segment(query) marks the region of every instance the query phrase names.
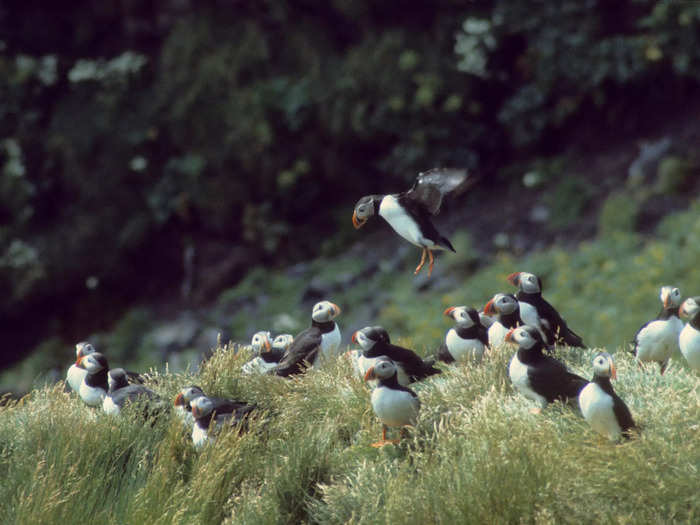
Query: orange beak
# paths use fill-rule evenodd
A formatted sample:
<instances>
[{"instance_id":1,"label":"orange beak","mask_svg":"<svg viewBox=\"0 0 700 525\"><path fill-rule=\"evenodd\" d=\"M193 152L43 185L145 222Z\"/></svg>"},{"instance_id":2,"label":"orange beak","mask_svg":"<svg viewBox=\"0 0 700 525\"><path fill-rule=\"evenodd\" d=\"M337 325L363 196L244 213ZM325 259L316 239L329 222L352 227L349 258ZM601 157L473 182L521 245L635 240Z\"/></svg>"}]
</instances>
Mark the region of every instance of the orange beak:
<instances>
[{"instance_id":1,"label":"orange beak","mask_svg":"<svg viewBox=\"0 0 700 525\"><path fill-rule=\"evenodd\" d=\"M508 342L512 342L512 337L515 329L513 328L511 328L508 332L505 337L505 341Z\"/></svg>"},{"instance_id":2,"label":"orange beak","mask_svg":"<svg viewBox=\"0 0 700 525\"><path fill-rule=\"evenodd\" d=\"M670 294L668 294L664 297L664 301L663 304L664 308L668 308L668 307L670 304Z\"/></svg>"},{"instance_id":3,"label":"orange beak","mask_svg":"<svg viewBox=\"0 0 700 525\"><path fill-rule=\"evenodd\" d=\"M366 382L368 381L376 378L375 374L374 367L370 367L370 369L368 369L364 377L364 381Z\"/></svg>"},{"instance_id":4,"label":"orange beak","mask_svg":"<svg viewBox=\"0 0 700 525\"><path fill-rule=\"evenodd\" d=\"M266 338L263 344L265 351L270 351L271 348L271 344L268 338Z\"/></svg>"},{"instance_id":5,"label":"orange beak","mask_svg":"<svg viewBox=\"0 0 700 525\"><path fill-rule=\"evenodd\" d=\"M356 344L358 344L357 337L357 332L353 333L353 334L351 338L351 341Z\"/></svg>"},{"instance_id":6,"label":"orange beak","mask_svg":"<svg viewBox=\"0 0 700 525\"><path fill-rule=\"evenodd\" d=\"M443 313L443 315L450 317L451 317L452 312L454 311L456 307L452 306L453 307L448 307Z\"/></svg>"},{"instance_id":7,"label":"orange beak","mask_svg":"<svg viewBox=\"0 0 700 525\"><path fill-rule=\"evenodd\" d=\"M185 405L183 393L178 393L174 401L174 406L183 406Z\"/></svg>"},{"instance_id":8,"label":"orange beak","mask_svg":"<svg viewBox=\"0 0 700 525\"><path fill-rule=\"evenodd\" d=\"M486 303L486 304L483 309L484 314L491 316L497 313L495 308L493 298Z\"/></svg>"},{"instance_id":9,"label":"orange beak","mask_svg":"<svg viewBox=\"0 0 700 525\"><path fill-rule=\"evenodd\" d=\"M355 211L353 211L352 221L355 229L359 229L360 228L365 224L366 220L361 220L357 218L357 215Z\"/></svg>"},{"instance_id":10,"label":"orange beak","mask_svg":"<svg viewBox=\"0 0 700 525\"><path fill-rule=\"evenodd\" d=\"M193 417L197 418L199 415L199 411L197 407L193 406L192 406L191 410L192 414Z\"/></svg>"},{"instance_id":11,"label":"orange beak","mask_svg":"<svg viewBox=\"0 0 700 525\"><path fill-rule=\"evenodd\" d=\"M83 364L82 366L82 361L84 357L85 356L80 356L76 361L75 365L80 368L84 369L85 368Z\"/></svg>"},{"instance_id":12,"label":"orange beak","mask_svg":"<svg viewBox=\"0 0 700 525\"><path fill-rule=\"evenodd\" d=\"M515 286L519 286L520 274L520 272L517 272L510 274L507 278L508 281Z\"/></svg>"},{"instance_id":13,"label":"orange beak","mask_svg":"<svg viewBox=\"0 0 700 525\"><path fill-rule=\"evenodd\" d=\"M612 362L610 362L611 378L614 380L618 379L617 378L616 368Z\"/></svg>"}]
</instances>

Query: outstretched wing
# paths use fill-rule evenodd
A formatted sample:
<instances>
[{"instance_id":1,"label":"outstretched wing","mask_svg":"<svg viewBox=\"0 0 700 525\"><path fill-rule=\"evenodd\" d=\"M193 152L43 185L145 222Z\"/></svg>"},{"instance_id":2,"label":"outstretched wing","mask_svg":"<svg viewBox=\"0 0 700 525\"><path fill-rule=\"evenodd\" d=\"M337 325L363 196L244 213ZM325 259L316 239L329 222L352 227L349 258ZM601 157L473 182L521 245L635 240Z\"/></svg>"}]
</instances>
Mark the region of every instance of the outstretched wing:
<instances>
[{"instance_id":1,"label":"outstretched wing","mask_svg":"<svg viewBox=\"0 0 700 525\"><path fill-rule=\"evenodd\" d=\"M412 188L402 195L408 200L426 210L430 214L435 215L439 212L443 198L445 195L456 190L466 182L468 178L468 172L464 169L453 169L435 168L428 171L420 173L417 177Z\"/></svg>"}]
</instances>

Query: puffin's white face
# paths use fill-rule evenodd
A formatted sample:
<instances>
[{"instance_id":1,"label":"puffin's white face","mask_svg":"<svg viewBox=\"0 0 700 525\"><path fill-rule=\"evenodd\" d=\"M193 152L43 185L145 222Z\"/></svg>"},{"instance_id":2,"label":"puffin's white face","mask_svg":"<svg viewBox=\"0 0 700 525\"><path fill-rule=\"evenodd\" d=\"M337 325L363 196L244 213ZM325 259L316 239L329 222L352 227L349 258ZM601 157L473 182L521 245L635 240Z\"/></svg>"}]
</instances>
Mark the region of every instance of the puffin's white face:
<instances>
[{"instance_id":1,"label":"puffin's white face","mask_svg":"<svg viewBox=\"0 0 700 525\"><path fill-rule=\"evenodd\" d=\"M365 196L360 199L355 206L352 219L354 227L357 229L361 228L365 224L369 217L373 216L375 212L374 199L372 196Z\"/></svg>"},{"instance_id":2,"label":"puffin's white face","mask_svg":"<svg viewBox=\"0 0 700 525\"><path fill-rule=\"evenodd\" d=\"M384 359L379 361L373 366L368 370L365 376L365 381L373 379L386 379L391 377L398 372L395 364L392 360Z\"/></svg>"},{"instance_id":3,"label":"puffin's white face","mask_svg":"<svg viewBox=\"0 0 700 525\"><path fill-rule=\"evenodd\" d=\"M92 353L96 353L94 347L88 342L78 342L75 346L76 350L76 359L79 360L83 357Z\"/></svg>"},{"instance_id":4,"label":"puffin's white face","mask_svg":"<svg viewBox=\"0 0 700 525\"><path fill-rule=\"evenodd\" d=\"M186 403L190 403L194 399L197 397L204 396L203 392L200 387L195 386L191 386L183 389L181 391L183 398Z\"/></svg>"},{"instance_id":5,"label":"puffin's white face","mask_svg":"<svg viewBox=\"0 0 700 525\"><path fill-rule=\"evenodd\" d=\"M539 280L536 275L526 272L520 272L519 278L520 288L523 292L528 293L537 293L541 291Z\"/></svg>"},{"instance_id":6,"label":"puffin's white face","mask_svg":"<svg viewBox=\"0 0 700 525\"><path fill-rule=\"evenodd\" d=\"M664 306L664 308L676 307L680 305L681 301L681 294L679 288L674 287L670 286L663 286L660 291L660 299Z\"/></svg>"},{"instance_id":7,"label":"puffin's white face","mask_svg":"<svg viewBox=\"0 0 700 525\"><path fill-rule=\"evenodd\" d=\"M191 403L191 407L192 415L196 418L205 417L213 411L214 407L213 402L209 398L205 396L201 396L194 399Z\"/></svg>"},{"instance_id":8,"label":"puffin's white face","mask_svg":"<svg viewBox=\"0 0 700 525\"><path fill-rule=\"evenodd\" d=\"M612 356L606 352L600 352L593 359L593 367L594 375L601 377L611 377L612 379L616 379L616 371Z\"/></svg>"},{"instance_id":9,"label":"puffin's white face","mask_svg":"<svg viewBox=\"0 0 700 525\"><path fill-rule=\"evenodd\" d=\"M506 341L511 342L515 342L519 347L527 350L533 347L537 342L537 340L533 334L529 331L527 327L519 327L510 330L506 336Z\"/></svg>"},{"instance_id":10,"label":"puffin's white face","mask_svg":"<svg viewBox=\"0 0 700 525\"><path fill-rule=\"evenodd\" d=\"M465 306L459 306L455 307L451 307L445 310L444 315L452 318L455 322L459 323L468 327L474 326L476 323L474 319L474 315L478 320L478 313L474 310Z\"/></svg>"},{"instance_id":11,"label":"puffin's white face","mask_svg":"<svg viewBox=\"0 0 700 525\"><path fill-rule=\"evenodd\" d=\"M692 297L685 300L682 304L680 310L680 314L685 317L694 317L700 310L700 304L697 297Z\"/></svg>"},{"instance_id":12,"label":"puffin's white face","mask_svg":"<svg viewBox=\"0 0 700 525\"><path fill-rule=\"evenodd\" d=\"M293 342L294 338L291 334L280 334L274 338L272 343L272 347L276 349L286 350Z\"/></svg>"},{"instance_id":13,"label":"puffin's white face","mask_svg":"<svg viewBox=\"0 0 700 525\"><path fill-rule=\"evenodd\" d=\"M360 345L361 348L366 351L370 350L375 344L376 342L371 339L365 335L364 330L366 329L362 329L355 332L352 337L352 341Z\"/></svg>"},{"instance_id":14,"label":"puffin's white face","mask_svg":"<svg viewBox=\"0 0 700 525\"><path fill-rule=\"evenodd\" d=\"M261 331L256 333L255 333L251 341L251 346L255 352L259 353L265 351L269 351L271 346L271 333L266 331Z\"/></svg>"},{"instance_id":15,"label":"puffin's white face","mask_svg":"<svg viewBox=\"0 0 700 525\"><path fill-rule=\"evenodd\" d=\"M484 308L484 313L491 315L495 313L511 314L518 309L518 302L512 295L499 293L490 300Z\"/></svg>"},{"instance_id":16,"label":"puffin's white face","mask_svg":"<svg viewBox=\"0 0 700 525\"><path fill-rule=\"evenodd\" d=\"M95 374L108 367L107 366L106 358L100 354L95 352L84 357L80 360L81 366L87 370L89 374Z\"/></svg>"},{"instance_id":17,"label":"puffin's white face","mask_svg":"<svg viewBox=\"0 0 700 525\"><path fill-rule=\"evenodd\" d=\"M332 320L341 313L341 309L335 304L329 301L321 301L314 306L312 310L312 319L317 322L327 322Z\"/></svg>"}]
</instances>

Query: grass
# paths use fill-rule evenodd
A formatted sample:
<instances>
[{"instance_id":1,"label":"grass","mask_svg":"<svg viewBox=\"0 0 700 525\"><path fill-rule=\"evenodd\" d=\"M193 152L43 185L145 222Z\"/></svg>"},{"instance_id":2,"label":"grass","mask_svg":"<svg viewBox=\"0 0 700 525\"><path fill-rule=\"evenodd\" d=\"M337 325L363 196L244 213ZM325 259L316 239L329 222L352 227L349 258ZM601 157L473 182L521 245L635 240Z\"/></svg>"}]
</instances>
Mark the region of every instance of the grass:
<instances>
[{"instance_id":1,"label":"grass","mask_svg":"<svg viewBox=\"0 0 700 525\"><path fill-rule=\"evenodd\" d=\"M238 371L247 356L224 346L199 374L163 374L153 387L172 398L181 384L197 382L208 392L252 400L264 407L266 418L253 422L247 434L228 433L197 454L179 420L165 417L152 427L143 424L135 414L116 419L85 407L73 394L64 393L60 385L34 390L27 399L0 412L0 512L4 523L333 523L663 523L694 523L700 519L700 503L696 498L700 450L697 445L700 416L700 380L686 368L675 365L664 375L638 369L626 352L617 352L619 379L615 386L644 430L639 438L616 446L590 430L576 410L554 404L541 415L529 414L530 402L513 392L505 374L510 352L498 352L480 366L446 368L444 374L415 386L422 401L421 417L412 436L400 445L377 450L370 446L382 430L371 409L368 389L344 361L294 380L244 376ZM593 350L560 350L560 355L574 370L589 377Z\"/></svg>"},{"instance_id":2,"label":"grass","mask_svg":"<svg viewBox=\"0 0 700 525\"><path fill-rule=\"evenodd\" d=\"M389 328L393 338L426 353L431 352L450 324L440 315L445 306L457 304L481 305L496 291L511 289L504 277L516 269L537 272L544 278L545 294L589 344L614 352L620 378L614 385L644 430L639 438L616 446L593 433L575 410L554 404L540 415L529 414L530 402L513 392L507 377L508 352L497 352L478 367L458 366L415 386L423 405L414 435L400 445L376 450L369 445L378 439L382 428L371 410L368 389L344 361L293 380L242 376L239 369L248 355L223 346L200 371L156 374L152 388L171 399L182 385L197 383L209 393L257 402L266 414L243 435L230 432L197 454L187 433L175 418L162 418L151 428L134 414L115 419L89 409L60 385L36 387L22 402L0 409L0 510L1 523L86 524L340 523L699 523L700 517L697 483L700 466L700 379L676 355L664 377L653 367L640 371L624 348L639 326L659 310L658 291L663 283L679 286L684 296L700 294L700 203L665 220L650 241L628 232L613 232L574 249L554 248L517 260L502 254L475 274L464 268L474 257L466 249L441 259L435 269L455 277L458 285L420 293L409 270L397 275L383 271L367 278L366 287L353 286L332 297L345 309L340 325L372 290L385 298L376 320ZM253 314L265 319L299 301L301 287L278 277L269 281L284 302ZM593 350L560 350L560 356L576 372L589 378ZM468 238L457 235L456 242L468 248ZM247 293L243 287L230 300Z\"/></svg>"}]
</instances>

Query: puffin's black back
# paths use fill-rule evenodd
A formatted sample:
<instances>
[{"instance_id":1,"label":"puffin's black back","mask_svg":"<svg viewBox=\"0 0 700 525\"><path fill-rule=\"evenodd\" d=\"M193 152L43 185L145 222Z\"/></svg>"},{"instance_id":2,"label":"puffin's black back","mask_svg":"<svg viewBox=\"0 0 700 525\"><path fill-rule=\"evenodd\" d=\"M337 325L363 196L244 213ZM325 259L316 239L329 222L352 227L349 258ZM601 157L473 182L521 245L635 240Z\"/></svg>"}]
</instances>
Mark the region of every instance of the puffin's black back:
<instances>
[{"instance_id":1,"label":"puffin's black back","mask_svg":"<svg viewBox=\"0 0 700 525\"><path fill-rule=\"evenodd\" d=\"M314 362L320 349L320 345L322 340L322 329L314 324L312 326L298 334L290 346L285 352L275 372L279 376L285 377L303 372L305 367L304 362L306 361L310 363Z\"/></svg>"},{"instance_id":2,"label":"puffin's black back","mask_svg":"<svg viewBox=\"0 0 700 525\"><path fill-rule=\"evenodd\" d=\"M441 370L433 367L431 363L425 361L413 351L396 345L379 341L370 350L363 352L364 356L369 358L386 356L402 367L407 376L414 382L434 374L438 374L442 372Z\"/></svg>"}]
</instances>

